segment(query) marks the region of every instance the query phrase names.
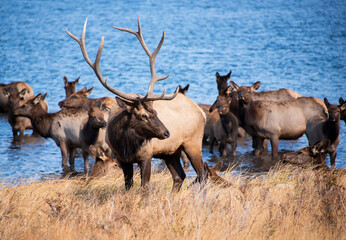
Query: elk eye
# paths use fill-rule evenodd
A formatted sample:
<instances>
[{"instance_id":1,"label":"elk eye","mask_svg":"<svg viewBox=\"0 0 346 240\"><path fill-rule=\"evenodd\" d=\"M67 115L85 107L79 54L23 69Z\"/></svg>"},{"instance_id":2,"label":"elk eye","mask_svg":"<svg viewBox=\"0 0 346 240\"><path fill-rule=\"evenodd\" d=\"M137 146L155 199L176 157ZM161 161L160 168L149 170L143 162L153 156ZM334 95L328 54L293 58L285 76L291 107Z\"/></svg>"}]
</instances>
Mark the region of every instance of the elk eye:
<instances>
[{"instance_id":1,"label":"elk eye","mask_svg":"<svg viewBox=\"0 0 346 240\"><path fill-rule=\"evenodd\" d=\"M142 118L147 120L148 118L147 114L142 114Z\"/></svg>"}]
</instances>

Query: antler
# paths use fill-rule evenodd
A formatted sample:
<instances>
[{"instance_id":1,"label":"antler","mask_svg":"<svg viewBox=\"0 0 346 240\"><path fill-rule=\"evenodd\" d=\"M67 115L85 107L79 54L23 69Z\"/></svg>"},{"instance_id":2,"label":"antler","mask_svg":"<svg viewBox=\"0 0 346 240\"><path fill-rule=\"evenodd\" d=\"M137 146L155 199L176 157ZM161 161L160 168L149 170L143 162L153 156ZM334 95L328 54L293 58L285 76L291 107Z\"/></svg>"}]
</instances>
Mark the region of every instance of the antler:
<instances>
[{"instance_id":1,"label":"antler","mask_svg":"<svg viewBox=\"0 0 346 240\"><path fill-rule=\"evenodd\" d=\"M141 34L140 29L139 19L138 18L139 30L140 34L138 38L140 41L144 49L148 55L150 59L150 63L152 78L149 85L147 95L144 97L138 94L136 96L124 93L112 87L107 84L107 77L105 80L100 70L100 60L104 42L104 37L103 35L101 41L96 57L94 64L89 58L86 50L85 41L85 34L86 30L87 18L86 20L83 29L82 35L80 39L75 36L66 29L67 34L77 42L80 46L83 56L85 60L90 66L103 86L111 92L115 94L124 99L131 101L142 101L165 100L171 100L176 96L178 92L178 87L174 94L165 95L165 89L161 96L159 96L152 94L154 84L158 81L166 79L169 75L160 78L156 77L155 66L154 67L155 62L155 58L163 42L164 38L164 34L157 48L153 54L149 51L145 44ZM118 29L124 31L133 32L137 36L135 32L125 29ZM141 42L140 37L142 40Z\"/></svg>"}]
</instances>

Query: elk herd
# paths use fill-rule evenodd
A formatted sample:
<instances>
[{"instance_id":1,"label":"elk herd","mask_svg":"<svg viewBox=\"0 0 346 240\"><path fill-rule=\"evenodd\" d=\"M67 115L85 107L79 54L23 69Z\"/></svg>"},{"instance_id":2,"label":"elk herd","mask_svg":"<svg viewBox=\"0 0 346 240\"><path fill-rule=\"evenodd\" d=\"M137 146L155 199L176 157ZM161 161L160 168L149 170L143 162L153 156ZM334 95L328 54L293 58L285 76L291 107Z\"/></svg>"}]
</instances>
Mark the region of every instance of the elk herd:
<instances>
[{"instance_id":1,"label":"elk herd","mask_svg":"<svg viewBox=\"0 0 346 240\"><path fill-rule=\"evenodd\" d=\"M258 158L265 149L270 141L272 158L278 158L279 139L294 140L305 134L310 145L295 152L284 153L281 157L281 161L297 164L313 164L319 166L326 166L325 159L329 153L331 167L335 168L336 149L339 143L340 119L346 121L345 113L346 103L341 97L338 104L330 104L326 97L323 102L317 98L304 96L289 89L281 89L273 91L257 91L260 86L260 81L250 86L239 86L233 81L229 82L232 72L224 76L216 72L216 82L219 95L213 105L197 104L185 95L188 90L189 84L184 89L179 85L174 93L167 95L165 90L159 95L152 93L156 82L166 79L170 76L156 76L155 59L164 41L165 31L155 51L151 52L146 45L143 38L140 23L138 18L138 31L115 27L113 28L136 36L149 59L151 78L146 96L123 92L110 86L101 73L100 62L104 41L103 36L94 63L90 60L85 46L86 20L80 39L67 30L67 34L79 44L84 59L92 69L100 83L116 97L88 98L94 88L75 90L80 78L70 83L65 76L63 79L66 97L58 103L61 110L54 113L48 113L48 105L45 101L47 94L34 94L33 89L24 82L18 82L0 85L0 112L8 114L8 121L12 128L13 136L23 136L26 129L32 129L34 134L47 138L52 138L61 151L63 170L68 172L74 169L74 161L77 148L81 149L84 162L84 174L93 177L105 175L116 169L122 169L124 176L126 190L133 186L134 164L138 164L141 178L141 186L146 187L150 179L151 171L151 161L153 157L162 159L173 177L173 190L179 190L186 176L181 162L181 158L187 167L190 163L197 175L195 182L201 182L208 178L215 182L226 183L216 172L223 163L219 163L213 168L209 168L202 158L202 143L209 143L209 151L213 153L215 144L219 145L218 149L221 156L228 156L226 147L229 143L232 148L231 155L236 155L237 141L247 134L251 136L254 153ZM95 159L94 167L89 171L89 155Z\"/></svg>"}]
</instances>

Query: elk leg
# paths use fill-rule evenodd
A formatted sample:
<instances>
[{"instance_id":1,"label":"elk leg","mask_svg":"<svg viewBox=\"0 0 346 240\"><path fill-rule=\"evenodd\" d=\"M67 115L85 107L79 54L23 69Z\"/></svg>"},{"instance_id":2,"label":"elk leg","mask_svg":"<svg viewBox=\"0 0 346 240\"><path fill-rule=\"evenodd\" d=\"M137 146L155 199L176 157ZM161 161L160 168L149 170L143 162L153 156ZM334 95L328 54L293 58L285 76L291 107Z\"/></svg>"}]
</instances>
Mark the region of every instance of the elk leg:
<instances>
[{"instance_id":1,"label":"elk leg","mask_svg":"<svg viewBox=\"0 0 346 240\"><path fill-rule=\"evenodd\" d=\"M68 152L67 145L65 143L61 143L59 147L60 147L62 158L62 163L63 171L65 172L69 171L68 164L67 166L68 156Z\"/></svg>"},{"instance_id":2,"label":"elk leg","mask_svg":"<svg viewBox=\"0 0 346 240\"><path fill-rule=\"evenodd\" d=\"M209 140L209 144L210 144L209 148L209 152L212 153L213 153L214 144L215 142L215 138L211 135L210 134Z\"/></svg>"},{"instance_id":3,"label":"elk leg","mask_svg":"<svg viewBox=\"0 0 346 240\"><path fill-rule=\"evenodd\" d=\"M186 175L181 165L180 160L179 154L175 154L177 155L173 155L165 157L164 159L167 166L172 175L173 181L173 186L172 190L175 191L179 191L181 188L183 182L186 177Z\"/></svg>"},{"instance_id":4,"label":"elk leg","mask_svg":"<svg viewBox=\"0 0 346 240\"><path fill-rule=\"evenodd\" d=\"M219 146L219 147L220 156L224 157L227 156L226 149L225 151L226 147L226 144L224 140L221 140Z\"/></svg>"},{"instance_id":5,"label":"elk leg","mask_svg":"<svg viewBox=\"0 0 346 240\"><path fill-rule=\"evenodd\" d=\"M189 162L190 162L185 152L183 151L181 151L181 155L180 158L182 159L184 166L183 167L187 169L188 167L189 169Z\"/></svg>"},{"instance_id":6,"label":"elk leg","mask_svg":"<svg viewBox=\"0 0 346 240\"><path fill-rule=\"evenodd\" d=\"M272 157L274 158L278 158L278 144L279 140L277 136L272 136L270 139L272 151Z\"/></svg>"},{"instance_id":7,"label":"elk leg","mask_svg":"<svg viewBox=\"0 0 346 240\"><path fill-rule=\"evenodd\" d=\"M125 189L128 190L132 187L133 183L133 164L131 163L127 163L121 162L121 167L123 171L124 175L125 183Z\"/></svg>"},{"instance_id":8,"label":"elk leg","mask_svg":"<svg viewBox=\"0 0 346 240\"><path fill-rule=\"evenodd\" d=\"M89 153L85 151L83 151L82 156L83 154L84 164L84 172L86 176L87 177L88 177L89 169L89 160L88 162Z\"/></svg>"},{"instance_id":9,"label":"elk leg","mask_svg":"<svg viewBox=\"0 0 346 240\"><path fill-rule=\"evenodd\" d=\"M74 168L75 160L76 148L74 147L69 147L69 163L72 168Z\"/></svg>"},{"instance_id":10,"label":"elk leg","mask_svg":"<svg viewBox=\"0 0 346 240\"><path fill-rule=\"evenodd\" d=\"M331 168L334 169L335 169L335 161L337 153L336 151L332 152L330 154L330 160Z\"/></svg>"},{"instance_id":11,"label":"elk leg","mask_svg":"<svg viewBox=\"0 0 346 240\"><path fill-rule=\"evenodd\" d=\"M253 137L253 143L255 147L255 156L258 157L259 157L260 153L261 153L261 149L263 144L264 139L260 137Z\"/></svg>"},{"instance_id":12,"label":"elk leg","mask_svg":"<svg viewBox=\"0 0 346 240\"><path fill-rule=\"evenodd\" d=\"M145 188L149 182L151 174L151 159L145 159L141 161L140 161L139 165L141 170L141 187Z\"/></svg>"},{"instance_id":13,"label":"elk leg","mask_svg":"<svg viewBox=\"0 0 346 240\"><path fill-rule=\"evenodd\" d=\"M184 150L190 160L190 162L192 166L197 174L197 178L195 179L193 183L194 183L197 181L201 183L204 177L203 172L203 167L202 152L200 148L197 148L193 146L186 145L185 147L184 145Z\"/></svg>"}]
</instances>

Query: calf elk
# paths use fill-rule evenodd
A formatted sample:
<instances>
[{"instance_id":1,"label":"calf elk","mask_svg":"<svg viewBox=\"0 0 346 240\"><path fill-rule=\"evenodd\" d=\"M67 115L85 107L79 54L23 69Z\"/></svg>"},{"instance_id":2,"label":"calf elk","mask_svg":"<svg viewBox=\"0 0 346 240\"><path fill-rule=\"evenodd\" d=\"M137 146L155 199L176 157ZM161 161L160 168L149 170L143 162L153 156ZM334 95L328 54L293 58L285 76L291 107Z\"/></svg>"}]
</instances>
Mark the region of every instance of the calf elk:
<instances>
[{"instance_id":1,"label":"calf elk","mask_svg":"<svg viewBox=\"0 0 346 240\"><path fill-rule=\"evenodd\" d=\"M89 150L91 156L95 159L95 163L93 164L90 176L91 178L98 177L103 177L109 175L111 175L119 171L120 171L120 169L115 159L111 157L107 154L107 149L106 151L103 147L99 146L90 145Z\"/></svg>"},{"instance_id":2,"label":"calf elk","mask_svg":"<svg viewBox=\"0 0 346 240\"><path fill-rule=\"evenodd\" d=\"M21 82L15 82L8 84L0 84L0 113L7 113L9 110L8 100L8 96L6 93L12 92L13 93L18 93L22 91L24 89L26 89L25 94L21 97L24 99L26 99L34 95L32 88L27 84L27 83L19 81Z\"/></svg>"},{"instance_id":3,"label":"calf elk","mask_svg":"<svg viewBox=\"0 0 346 240\"><path fill-rule=\"evenodd\" d=\"M78 84L80 77L78 77L75 81L69 82L66 76L65 75L63 79L64 83L64 87L66 96L66 98L73 94L75 91L76 85Z\"/></svg>"},{"instance_id":4,"label":"calf elk","mask_svg":"<svg viewBox=\"0 0 346 240\"><path fill-rule=\"evenodd\" d=\"M116 99L118 106L114 106L111 111L106 130L106 140L120 163L125 177L125 186L128 190L133 184L133 164L138 163L140 168L141 176L141 183L142 187L146 186L150 179L151 171L151 161L152 157L163 158L172 175L174 183L173 189L179 190L186 176L180 162L180 154L183 149L197 173L197 180L203 180L202 140L205 122L205 116L201 109L190 99L176 90L174 94L165 95L165 91L159 96L153 94L153 88L156 82L166 79L169 75L162 77L157 77L155 69L155 58L164 40L164 33L158 46L153 53L149 51L143 40L139 19L138 20L138 33L128 29L116 28L116 29L134 34L138 39L149 58L151 74L151 79L146 96L142 96L138 94L127 94L111 87L103 77L99 66L104 40L103 36L94 64L89 58L85 46L85 34L87 21L85 22L81 39L79 39L67 31L68 35L79 43L85 60L90 66L103 86L111 92L118 96Z\"/></svg>"},{"instance_id":5,"label":"calf elk","mask_svg":"<svg viewBox=\"0 0 346 240\"><path fill-rule=\"evenodd\" d=\"M335 160L337 153L336 149L339 143L340 121L340 112L341 110L339 106L337 105L330 104L326 97L324 98L324 102L327 107L328 111L328 116L317 116L311 119L307 123L306 129L306 133L310 146L311 146L322 140L329 140L329 144L327 150L330 155L330 161L332 168L335 168Z\"/></svg>"},{"instance_id":6,"label":"calf elk","mask_svg":"<svg viewBox=\"0 0 346 240\"><path fill-rule=\"evenodd\" d=\"M289 152L282 155L281 160L284 162L293 163L291 164L308 165L312 165L317 166L324 167L327 165L325 164L326 152L329 144L329 140L321 140L312 146L306 147L294 152Z\"/></svg>"}]
</instances>

